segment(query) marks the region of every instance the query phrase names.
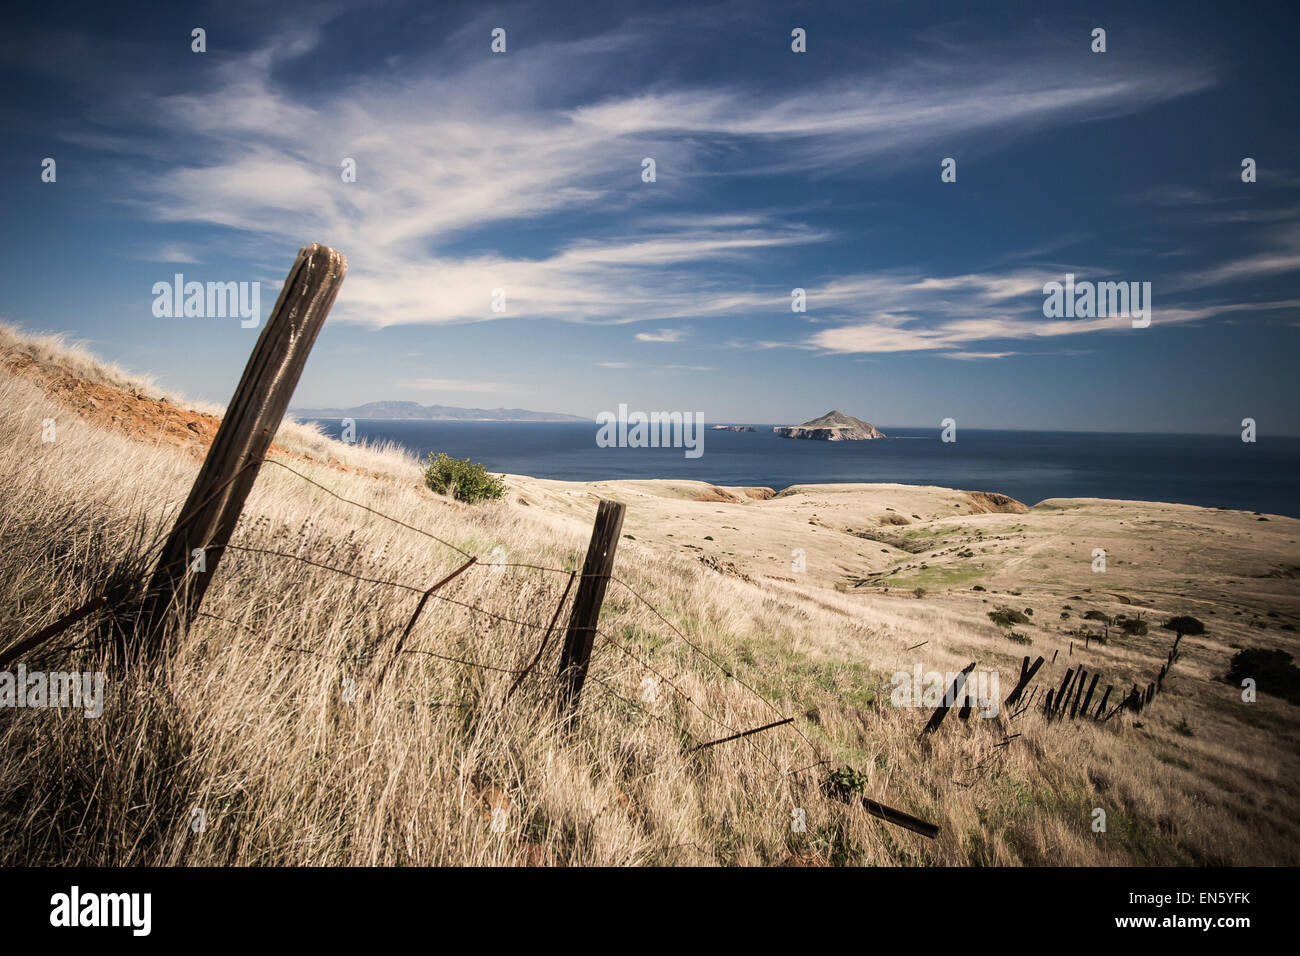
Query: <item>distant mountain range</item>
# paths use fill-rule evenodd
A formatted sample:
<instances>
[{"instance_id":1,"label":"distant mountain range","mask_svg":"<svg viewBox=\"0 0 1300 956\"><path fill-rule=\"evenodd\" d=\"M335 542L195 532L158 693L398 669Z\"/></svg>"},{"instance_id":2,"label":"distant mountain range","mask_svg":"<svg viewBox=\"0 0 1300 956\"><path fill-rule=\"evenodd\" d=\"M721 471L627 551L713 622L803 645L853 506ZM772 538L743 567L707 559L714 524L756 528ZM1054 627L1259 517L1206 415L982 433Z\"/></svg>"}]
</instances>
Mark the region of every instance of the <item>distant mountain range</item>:
<instances>
[{"instance_id":1,"label":"distant mountain range","mask_svg":"<svg viewBox=\"0 0 1300 956\"><path fill-rule=\"evenodd\" d=\"M515 408L480 409L440 405L424 405L409 401L376 401L349 408L314 408L291 409L290 414L299 419L338 419L345 418L379 420L472 421L554 422L565 421L593 421L583 417L559 413L541 412Z\"/></svg>"}]
</instances>

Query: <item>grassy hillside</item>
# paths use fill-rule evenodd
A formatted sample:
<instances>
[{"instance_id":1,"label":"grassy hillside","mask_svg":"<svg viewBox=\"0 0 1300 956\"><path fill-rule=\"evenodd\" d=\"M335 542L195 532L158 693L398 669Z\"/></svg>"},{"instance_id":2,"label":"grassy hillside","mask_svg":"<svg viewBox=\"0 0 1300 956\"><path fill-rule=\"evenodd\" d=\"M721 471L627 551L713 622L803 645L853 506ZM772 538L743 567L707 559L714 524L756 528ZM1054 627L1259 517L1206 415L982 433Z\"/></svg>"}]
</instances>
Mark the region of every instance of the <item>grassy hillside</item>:
<instances>
[{"instance_id":1,"label":"grassy hillside","mask_svg":"<svg viewBox=\"0 0 1300 956\"><path fill-rule=\"evenodd\" d=\"M302 425L285 425L272 455L330 491L423 529L470 554L527 567L471 567L427 606L382 687L371 679L428 586L465 561L455 549L350 505L282 468L265 466L198 618L157 665L112 660L105 631L130 624L129 608L79 626L23 661L29 669L107 671L105 712L98 720L59 710L0 710L0 861L7 864L488 864L595 865L1297 863L1296 708L1266 693L1250 706L1218 678L1236 644L1295 650L1296 603L1285 577L1234 589L1223 581L1247 568L1294 567L1298 522L1275 517L1252 539L1221 513L1186 508L1139 533L1168 566L1115 579L1076 602L1093 577L1054 558L1062 521L1080 541L1094 524L1126 542L1117 524L1155 513L1117 503L1050 503L1023 514L983 512L962 492L889 486L811 488L772 499L690 483L572 485L511 476L502 502L468 507L423 489L417 462L394 449L343 446ZM3 330L0 344L0 648L119 583L139 577L186 494L220 409L200 408L53 340ZM1050 686L1086 652L1068 647L1084 605L1113 613L1140 600L1150 621L1192 612L1208 623L1204 638L1189 638L1161 697L1137 719L1049 724L1038 714L948 723L924 744L916 736L929 713L889 705L889 676L899 669L957 670L976 658L1012 688L1023 652L1062 657L1041 678ZM555 636L540 665L507 700L516 672L534 657L571 569L580 565L599 495L630 506L578 724L567 733L554 714ZM1120 686L1154 677L1172 636L1153 627L1147 636L1088 647L1086 663ZM863 773L862 794L940 825L935 841L889 825L823 793L827 771L844 765ZM1004 604L1035 607L1029 647L1012 642L986 612ZM693 753L689 747L789 715L796 724ZM933 537L933 549L919 552L874 539L881 534ZM789 572L792 548L808 554L804 577ZM1090 828L1097 807L1107 811L1106 833ZM56 440L42 442L43 421L54 418ZM805 811L806 831L791 830L794 810ZM890 508L911 526L879 520Z\"/></svg>"}]
</instances>

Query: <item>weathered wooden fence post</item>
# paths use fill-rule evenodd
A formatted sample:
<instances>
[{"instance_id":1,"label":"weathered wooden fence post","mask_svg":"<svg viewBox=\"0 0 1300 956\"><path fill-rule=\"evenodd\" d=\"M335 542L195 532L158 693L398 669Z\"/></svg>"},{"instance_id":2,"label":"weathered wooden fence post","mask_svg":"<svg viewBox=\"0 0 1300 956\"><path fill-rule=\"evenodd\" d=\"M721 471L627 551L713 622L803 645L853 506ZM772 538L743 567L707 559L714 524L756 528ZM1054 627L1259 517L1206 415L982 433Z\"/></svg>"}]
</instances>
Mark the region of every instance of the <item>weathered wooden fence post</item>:
<instances>
[{"instance_id":1,"label":"weathered wooden fence post","mask_svg":"<svg viewBox=\"0 0 1300 956\"><path fill-rule=\"evenodd\" d=\"M1079 706L1078 713L1083 717L1087 717L1090 703L1099 680L1099 673L1092 674L1092 680Z\"/></svg>"},{"instance_id":2,"label":"weathered wooden fence post","mask_svg":"<svg viewBox=\"0 0 1300 956\"><path fill-rule=\"evenodd\" d=\"M348 268L343 254L315 242L301 249L260 335L198 475L159 558L147 590L137 630L150 650L159 648L173 607L182 623L187 622L197 610L220 561L274 435L282 421L312 345L334 301Z\"/></svg>"},{"instance_id":3,"label":"weathered wooden fence post","mask_svg":"<svg viewBox=\"0 0 1300 956\"><path fill-rule=\"evenodd\" d=\"M1098 706L1094 719L1101 719L1106 712L1106 705L1114 685L1107 685L1106 689Z\"/></svg>"},{"instance_id":4,"label":"weathered wooden fence post","mask_svg":"<svg viewBox=\"0 0 1300 956\"><path fill-rule=\"evenodd\" d=\"M1075 719L1077 714L1084 685L1087 676L1084 668L1080 667L1076 676L1075 685L1070 706L1069 719Z\"/></svg>"},{"instance_id":5,"label":"weathered wooden fence post","mask_svg":"<svg viewBox=\"0 0 1300 956\"><path fill-rule=\"evenodd\" d=\"M1003 708L1011 707L1019 701L1028 685L1044 662L1044 658L1040 655L1031 667L1030 658L1025 656L1022 662L1020 677L1016 686L1003 702Z\"/></svg>"},{"instance_id":6,"label":"weathered wooden fence post","mask_svg":"<svg viewBox=\"0 0 1300 956\"><path fill-rule=\"evenodd\" d=\"M937 730L958 698L962 695L967 678L978 664L974 660L961 671L955 675L953 683L948 689L944 697L919 736L923 737Z\"/></svg>"},{"instance_id":7,"label":"weathered wooden fence post","mask_svg":"<svg viewBox=\"0 0 1300 956\"><path fill-rule=\"evenodd\" d=\"M576 712L587 673L601 606L612 571L626 505L601 498L599 505L560 660L558 701L561 711L570 716Z\"/></svg>"},{"instance_id":8,"label":"weathered wooden fence post","mask_svg":"<svg viewBox=\"0 0 1300 956\"><path fill-rule=\"evenodd\" d=\"M1074 669L1067 669L1066 673L1059 688L1055 694L1053 706L1048 715L1051 716L1064 709L1067 693L1074 676Z\"/></svg>"}]
</instances>

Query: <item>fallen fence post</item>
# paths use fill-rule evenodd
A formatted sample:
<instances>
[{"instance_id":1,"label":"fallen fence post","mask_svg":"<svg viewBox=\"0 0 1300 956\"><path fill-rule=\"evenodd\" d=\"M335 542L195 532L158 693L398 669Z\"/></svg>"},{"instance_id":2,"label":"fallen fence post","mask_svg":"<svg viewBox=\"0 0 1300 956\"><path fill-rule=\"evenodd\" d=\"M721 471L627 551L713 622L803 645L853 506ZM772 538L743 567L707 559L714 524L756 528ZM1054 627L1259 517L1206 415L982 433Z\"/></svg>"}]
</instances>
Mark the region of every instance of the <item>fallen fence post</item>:
<instances>
[{"instance_id":1,"label":"fallen fence post","mask_svg":"<svg viewBox=\"0 0 1300 956\"><path fill-rule=\"evenodd\" d=\"M862 801L863 807L874 816L922 835L930 839L936 839L939 832L938 826L864 797Z\"/></svg>"},{"instance_id":2,"label":"fallen fence post","mask_svg":"<svg viewBox=\"0 0 1300 956\"><path fill-rule=\"evenodd\" d=\"M973 661L954 677L954 681L920 735L922 737L937 730L942 723L950 708L962 692L968 675L976 666L977 662Z\"/></svg>"},{"instance_id":3,"label":"fallen fence post","mask_svg":"<svg viewBox=\"0 0 1300 956\"><path fill-rule=\"evenodd\" d=\"M576 711L588 668L601 606L612 570L626 505L601 498L598 509L562 652L558 674L559 684L557 704L571 716Z\"/></svg>"},{"instance_id":4,"label":"fallen fence post","mask_svg":"<svg viewBox=\"0 0 1300 956\"><path fill-rule=\"evenodd\" d=\"M252 353L183 508L161 552L147 590L138 623L146 646L158 650L173 608L183 625L197 612L275 434L282 421L312 345L336 297L347 270L346 257L328 247L315 242L299 252ZM190 570L196 558L202 570Z\"/></svg>"}]
</instances>

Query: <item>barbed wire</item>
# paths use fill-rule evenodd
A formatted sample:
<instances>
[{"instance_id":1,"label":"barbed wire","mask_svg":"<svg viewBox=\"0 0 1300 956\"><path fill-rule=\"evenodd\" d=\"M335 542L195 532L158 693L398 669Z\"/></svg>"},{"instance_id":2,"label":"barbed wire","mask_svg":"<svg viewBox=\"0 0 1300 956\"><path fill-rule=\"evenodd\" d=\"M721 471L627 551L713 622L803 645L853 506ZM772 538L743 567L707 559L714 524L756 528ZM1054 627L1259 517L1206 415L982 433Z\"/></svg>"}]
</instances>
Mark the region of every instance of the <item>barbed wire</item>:
<instances>
[{"instance_id":1,"label":"barbed wire","mask_svg":"<svg viewBox=\"0 0 1300 956\"><path fill-rule=\"evenodd\" d=\"M179 518L166 537L161 537L145 551L146 562L155 549L191 521L231 483L252 466L270 462L342 502L428 538L469 559L467 563L430 588L422 588L402 582L367 576L299 555L268 548L227 543L219 549L289 559L305 565L378 586L397 588L423 596L402 637L409 633L429 597L514 626L547 631L534 659L523 668L509 668L417 648L404 648L399 641L383 671L402 653L426 656L464 667L517 675L510 692L540 662L574 580L603 577L622 586L679 639L783 720L741 731L703 707L673 681L610 634L592 626L594 632L660 680L708 720L730 732L730 736L700 744L690 731L618 692L609 681L592 672L587 675L615 697L655 719L665 723L696 744L689 752L740 739L785 778L829 763L815 743L794 724L794 717L785 717L780 708L672 622L630 582L613 574L590 573L524 562L484 562L469 551L437 535L360 502L345 497L281 461L265 458L248 460L213 491ZM443 585L476 564L496 569L513 568L568 575L568 584L549 625L514 618L435 592ZM797 769L785 771L749 737L765 730L788 725L819 760ZM41 632L47 639L101 608L111 599L106 594L64 618ZM271 641L268 645L292 652L328 658L321 652ZM200 610L198 615L248 630L252 627ZM7 657L31 643L29 638L3 651ZM133 582L159 575L165 569L157 568ZM880 817L880 810L867 809Z\"/></svg>"},{"instance_id":2,"label":"barbed wire","mask_svg":"<svg viewBox=\"0 0 1300 956\"><path fill-rule=\"evenodd\" d=\"M724 675L733 680L755 697L761 701L774 713L785 716L782 710L746 682L740 678L729 668L687 637L679 628L665 617L656 607L628 582L617 576L611 574L610 579L621 586L641 602L661 621L666 625L685 643L716 666ZM804 742L816 756L821 757L821 751L795 724L789 723L790 727Z\"/></svg>"},{"instance_id":3,"label":"barbed wire","mask_svg":"<svg viewBox=\"0 0 1300 956\"><path fill-rule=\"evenodd\" d=\"M468 667L514 674L519 673L521 669L510 669L418 649L400 649L397 654L411 654L429 656ZM330 655L307 648L270 641L266 641L267 645L298 653L302 653L328 659ZM251 625L200 610L196 615L211 619L252 632L257 633Z\"/></svg>"},{"instance_id":4,"label":"barbed wire","mask_svg":"<svg viewBox=\"0 0 1300 956\"><path fill-rule=\"evenodd\" d=\"M144 552L143 564L178 530L194 520L202 510L251 467L270 463L342 502L437 542L476 563L495 570L508 568L566 575L572 581L606 576L527 562L503 562L481 561L477 555L432 532L340 494L310 476L275 458L249 459L199 502L188 507L166 534L160 534ZM550 632L556 625L523 620L405 582L360 574L338 566L282 550L228 542L221 549L253 555L280 558L376 586L396 588L459 607L509 625ZM779 708L678 628L632 584L616 575L607 576L628 591L679 638L772 711L784 716ZM706 709L669 678L607 632L596 629L598 635L655 676L711 722L733 734L746 734ZM545 638L534 660L526 668L508 668L423 649L398 648L396 653L427 656L462 666L523 676L538 663L547 646ZM270 641L268 645L292 652L325 657L319 651ZM198 615L248 630L250 626L201 610ZM746 743L777 770L781 770L763 750L742 736ZM821 756L815 744L790 722L792 728L817 756ZM153 569L132 580L137 585L156 576L162 569ZM89 614L102 608L107 601L102 597L93 602ZM601 678L591 675L611 693L617 693Z\"/></svg>"},{"instance_id":5,"label":"barbed wire","mask_svg":"<svg viewBox=\"0 0 1300 956\"><path fill-rule=\"evenodd\" d=\"M262 462L276 465L317 487L338 500L362 509L384 519L428 537L456 551L467 558L474 557L471 553L434 534L379 511L364 504L342 496L320 483L296 470L284 463L272 458L265 458Z\"/></svg>"},{"instance_id":6,"label":"barbed wire","mask_svg":"<svg viewBox=\"0 0 1300 956\"><path fill-rule=\"evenodd\" d=\"M643 667L661 679L676 693L707 718L735 735L741 732L709 712L695 702L693 698L677 687L675 683L644 661L639 659L634 653L606 633L597 629L597 633L614 646L626 654ZM744 740L750 746L779 772L781 768L751 740Z\"/></svg>"}]
</instances>

